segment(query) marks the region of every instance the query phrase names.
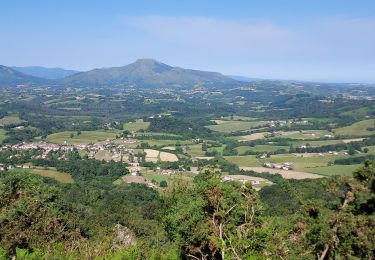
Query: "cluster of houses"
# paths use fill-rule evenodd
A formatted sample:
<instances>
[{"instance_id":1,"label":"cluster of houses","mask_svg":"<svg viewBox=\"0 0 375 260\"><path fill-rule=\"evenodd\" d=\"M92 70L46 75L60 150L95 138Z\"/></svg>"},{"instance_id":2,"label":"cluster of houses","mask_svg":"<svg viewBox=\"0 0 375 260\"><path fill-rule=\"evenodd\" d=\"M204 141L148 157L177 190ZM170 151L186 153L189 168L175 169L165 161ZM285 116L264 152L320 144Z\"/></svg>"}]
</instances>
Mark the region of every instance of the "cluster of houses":
<instances>
[{"instance_id":1,"label":"cluster of houses","mask_svg":"<svg viewBox=\"0 0 375 260\"><path fill-rule=\"evenodd\" d=\"M293 164L288 162L280 163L271 163L267 162L262 165L267 168L271 168L285 170L293 170Z\"/></svg>"},{"instance_id":2,"label":"cluster of houses","mask_svg":"<svg viewBox=\"0 0 375 260\"><path fill-rule=\"evenodd\" d=\"M5 151L10 149L21 150L30 150L37 149L42 151L41 155L36 156L35 159L40 158L45 159L51 151L61 151L66 152L75 150L79 150L86 151L89 158L94 158L96 154L100 151L110 151L111 153L112 159L116 158L120 158L123 152L130 154L134 154L134 150L127 146L137 141L133 140L129 140L121 139L119 143L115 145L109 140L101 143L91 144L66 144L62 145L51 143L43 142L45 141L30 143L25 143L25 142L17 144L0 146L0 151Z\"/></svg>"},{"instance_id":3,"label":"cluster of houses","mask_svg":"<svg viewBox=\"0 0 375 260\"><path fill-rule=\"evenodd\" d=\"M294 124L307 124L309 123L308 120L300 120L300 121L292 119L288 119L290 120L272 120L268 122L269 127L282 126Z\"/></svg>"},{"instance_id":4,"label":"cluster of houses","mask_svg":"<svg viewBox=\"0 0 375 260\"><path fill-rule=\"evenodd\" d=\"M260 185L261 183L259 179L259 178L249 176L239 175L227 175L222 178L222 182L225 182L238 181L243 184L246 184L247 182L251 182L252 185Z\"/></svg>"},{"instance_id":5,"label":"cluster of houses","mask_svg":"<svg viewBox=\"0 0 375 260\"><path fill-rule=\"evenodd\" d=\"M27 169L31 168L31 164L20 164L16 165L8 164L1 164L0 162L0 171L11 170L16 168L23 169Z\"/></svg>"}]
</instances>

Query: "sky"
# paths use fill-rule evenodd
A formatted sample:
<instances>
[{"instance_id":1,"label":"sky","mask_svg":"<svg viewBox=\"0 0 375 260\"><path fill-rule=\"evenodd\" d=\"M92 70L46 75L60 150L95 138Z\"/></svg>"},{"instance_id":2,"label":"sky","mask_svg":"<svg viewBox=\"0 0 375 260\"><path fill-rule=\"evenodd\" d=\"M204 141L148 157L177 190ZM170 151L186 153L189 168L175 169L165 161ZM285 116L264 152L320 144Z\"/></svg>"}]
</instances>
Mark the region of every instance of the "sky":
<instances>
[{"instance_id":1,"label":"sky","mask_svg":"<svg viewBox=\"0 0 375 260\"><path fill-rule=\"evenodd\" d=\"M135 1L119 0L13 0L0 2L0 64L8 66L26 66L35 65L49 67L59 67L83 71L104 67L123 66L141 58L152 58L170 65L188 68L220 72L227 75L239 75L257 78L336 82L360 82L375 83L375 0L234 0L230 1L194 0L185 1L157 0L139 0Z\"/></svg>"}]
</instances>

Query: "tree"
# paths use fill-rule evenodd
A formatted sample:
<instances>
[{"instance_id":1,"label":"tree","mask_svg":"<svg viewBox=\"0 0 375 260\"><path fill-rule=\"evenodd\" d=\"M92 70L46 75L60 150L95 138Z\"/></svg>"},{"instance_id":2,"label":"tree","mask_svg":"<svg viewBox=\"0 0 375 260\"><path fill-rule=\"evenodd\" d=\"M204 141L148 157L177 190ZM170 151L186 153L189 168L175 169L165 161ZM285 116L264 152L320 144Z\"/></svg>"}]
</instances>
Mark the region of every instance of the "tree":
<instances>
[{"instance_id":1,"label":"tree","mask_svg":"<svg viewBox=\"0 0 375 260\"><path fill-rule=\"evenodd\" d=\"M160 182L159 186L163 188L166 188L168 185L167 181L163 180L161 181Z\"/></svg>"},{"instance_id":2,"label":"tree","mask_svg":"<svg viewBox=\"0 0 375 260\"><path fill-rule=\"evenodd\" d=\"M166 201L168 206L165 218L165 223L171 236L181 246L187 257L201 259L234 259L244 258L256 255L254 251L259 242L255 230L259 226L257 196L256 192L252 189L251 184L244 185L238 182L232 182L226 183L222 182L220 173L212 171L207 171L195 177L193 185L180 187L173 186L169 187L169 192Z\"/></svg>"}]
</instances>

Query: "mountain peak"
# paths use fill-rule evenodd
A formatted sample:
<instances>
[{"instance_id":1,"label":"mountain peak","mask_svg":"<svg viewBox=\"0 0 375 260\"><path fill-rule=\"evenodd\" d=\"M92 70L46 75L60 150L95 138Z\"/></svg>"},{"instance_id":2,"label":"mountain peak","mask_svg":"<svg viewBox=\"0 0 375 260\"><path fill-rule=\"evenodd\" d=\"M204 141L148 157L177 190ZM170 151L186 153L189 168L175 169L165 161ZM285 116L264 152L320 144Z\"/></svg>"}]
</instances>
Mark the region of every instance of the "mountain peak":
<instances>
[{"instance_id":1,"label":"mountain peak","mask_svg":"<svg viewBox=\"0 0 375 260\"><path fill-rule=\"evenodd\" d=\"M140 58L142 59L138 59L134 62L137 63L147 64L162 63L154 59L148 58Z\"/></svg>"},{"instance_id":2,"label":"mountain peak","mask_svg":"<svg viewBox=\"0 0 375 260\"><path fill-rule=\"evenodd\" d=\"M80 85L121 86L154 87L183 87L206 86L224 86L238 84L238 82L219 73L208 72L188 69L184 69L171 66L153 59L146 58L136 60L134 63L121 67L117 67L101 69L97 69L82 73L80 73L64 78L63 83L73 85Z\"/></svg>"}]
</instances>

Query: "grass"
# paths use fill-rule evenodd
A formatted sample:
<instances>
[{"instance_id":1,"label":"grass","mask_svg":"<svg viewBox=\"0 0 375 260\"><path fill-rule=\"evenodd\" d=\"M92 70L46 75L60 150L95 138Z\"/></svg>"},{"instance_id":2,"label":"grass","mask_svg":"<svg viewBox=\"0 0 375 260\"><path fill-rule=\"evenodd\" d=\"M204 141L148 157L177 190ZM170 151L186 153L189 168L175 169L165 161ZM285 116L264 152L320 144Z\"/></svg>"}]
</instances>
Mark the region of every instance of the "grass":
<instances>
[{"instance_id":1,"label":"grass","mask_svg":"<svg viewBox=\"0 0 375 260\"><path fill-rule=\"evenodd\" d=\"M149 127L150 123L151 122L144 122L143 119L138 119L134 122L130 122L126 123L123 124L123 128L124 130L133 131L137 132L137 131L141 130L145 130Z\"/></svg>"},{"instance_id":2,"label":"grass","mask_svg":"<svg viewBox=\"0 0 375 260\"><path fill-rule=\"evenodd\" d=\"M164 175L156 173L152 172L154 171L150 171L147 173L142 173L142 176L148 180L152 181L153 180L159 183L162 181L167 181L165 182L169 183L172 181L180 178L186 180L192 180L192 178L191 174L186 174L188 173L181 175L183 174L168 175Z\"/></svg>"},{"instance_id":3,"label":"grass","mask_svg":"<svg viewBox=\"0 0 375 260\"><path fill-rule=\"evenodd\" d=\"M322 130L305 130L303 131L297 131L281 132L281 136L293 139L303 139L301 140L308 139L314 139L324 137L324 135L332 135L332 133L328 131Z\"/></svg>"},{"instance_id":4,"label":"grass","mask_svg":"<svg viewBox=\"0 0 375 260\"><path fill-rule=\"evenodd\" d=\"M65 132L61 132L53 134L47 136L47 141L52 143L63 144L65 143L65 141L69 144L86 144L93 143L106 140L107 139L112 139L116 137L116 133L114 132L96 131L82 131L80 135L77 135L77 132L69 131L63 131ZM73 138L69 138L71 134L74 134Z\"/></svg>"},{"instance_id":5,"label":"grass","mask_svg":"<svg viewBox=\"0 0 375 260\"><path fill-rule=\"evenodd\" d=\"M262 162L281 163L286 162L293 163L295 171L299 171L308 172L313 168L318 167L323 167L327 166L329 162L333 162L335 159L346 158L351 157L347 155L339 155L335 156L333 155L321 156L301 157L300 155L288 154L280 154L278 155L274 155L269 158L266 158L261 160Z\"/></svg>"},{"instance_id":6,"label":"grass","mask_svg":"<svg viewBox=\"0 0 375 260\"><path fill-rule=\"evenodd\" d=\"M175 146L177 142L181 142L179 143L183 145L190 144L192 143L190 141L178 140L156 140L158 139L144 140L140 139L139 142L142 143L147 143L151 146L155 146L153 145L160 146Z\"/></svg>"},{"instance_id":7,"label":"grass","mask_svg":"<svg viewBox=\"0 0 375 260\"><path fill-rule=\"evenodd\" d=\"M289 146L285 146L269 145L257 145L253 147L247 146L240 146L236 148L236 149L240 155L247 151L260 152L269 152L284 149L288 151L289 150Z\"/></svg>"},{"instance_id":8,"label":"grass","mask_svg":"<svg viewBox=\"0 0 375 260\"><path fill-rule=\"evenodd\" d=\"M73 178L69 174L57 171L55 168L54 168L51 167L46 169L40 168L31 169L31 173L33 173L43 177L46 177L54 179L59 182L64 183L72 183L74 182Z\"/></svg>"},{"instance_id":9,"label":"grass","mask_svg":"<svg viewBox=\"0 0 375 260\"><path fill-rule=\"evenodd\" d=\"M302 141L304 140L298 141L293 141L292 143L294 147L297 147L303 145L309 144L309 145L314 147L315 146L333 145L341 143L343 143L343 140L334 140L328 139L330 140L326 140L310 141Z\"/></svg>"},{"instance_id":10,"label":"grass","mask_svg":"<svg viewBox=\"0 0 375 260\"><path fill-rule=\"evenodd\" d=\"M336 175L345 176L352 176L353 172L360 167L361 167L361 164L357 164L353 165L336 165L319 167L306 169L307 172L319 174L326 176L332 176Z\"/></svg>"},{"instance_id":11,"label":"grass","mask_svg":"<svg viewBox=\"0 0 375 260\"><path fill-rule=\"evenodd\" d=\"M6 131L4 129L0 129L0 143L2 143L6 137Z\"/></svg>"},{"instance_id":12,"label":"grass","mask_svg":"<svg viewBox=\"0 0 375 260\"><path fill-rule=\"evenodd\" d=\"M369 150L368 154L369 153L375 154L375 146L367 146L366 148L370 149Z\"/></svg>"},{"instance_id":13,"label":"grass","mask_svg":"<svg viewBox=\"0 0 375 260\"><path fill-rule=\"evenodd\" d=\"M363 107L356 109L340 113L342 114L340 115L346 116L350 116L363 117L367 115L367 114L375 109L375 106L365 106L367 107Z\"/></svg>"},{"instance_id":14,"label":"grass","mask_svg":"<svg viewBox=\"0 0 375 260\"><path fill-rule=\"evenodd\" d=\"M11 125L11 124L18 125L22 123L24 121L22 120L17 116L13 115L11 116L7 116L0 119L0 126Z\"/></svg>"},{"instance_id":15,"label":"grass","mask_svg":"<svg viewBox=\"0 0 375 260\"><path fill-rule=\"evenodd\" d=\"M365 120L357 122L349 126L344 127L340 128L334 129L334 133L337 135L360 136L363 136L370 135L375 133L375 131L370 131L366 129L375 127L375 119L367 119L369 120Z\"/></svg>"},{"instance_id":16,"label":"grass","mask_svg":"<svg viewBox=\"0 0 375 260\"><path fill-rule=\"evenodd\" d=\"M202 149L202 145L200 144L196 144L192 145L189 145L189 150L186 151L192 156L196 157L205 156L204 150L203 152Z\"/></svg>"},{"instance_id":17,"label":"grass","mask_svg":"<svg viewBox=\"0 0 375 260\"><path fill-rule=\"evenodd\" d=\"M232 120L234 121L215 120L220 124L207 126L207 128L208 128L214 131L223 132L227 132L227 133L231 132L247 130L251 130L249 129L252 128L257 127L265 124L261 121L238 121Z\"/></svg>"},{"instance_id":18,"label":"grass","mask_svg":"<svg viewBox=\"0 0 375 260\"><path fill-rule=\"evenodd\" d=\"M259 166L260 164L255 156L256 155L251 155L247 156L229 156L223 157L228 161L234 163L239 166Z\"/></svg>"},{"instance_id":19,"label":"grass","mask_svg":"<svg viewBox=\"0 0 375 260\"><path fill-rule=\"evenodd\" d=\"M227 116L220 119L225 120L237 120L242 121L240 120L245 121L254 121L258 119L250 117L242 116Z\"/></svg>"}]
</instances>

